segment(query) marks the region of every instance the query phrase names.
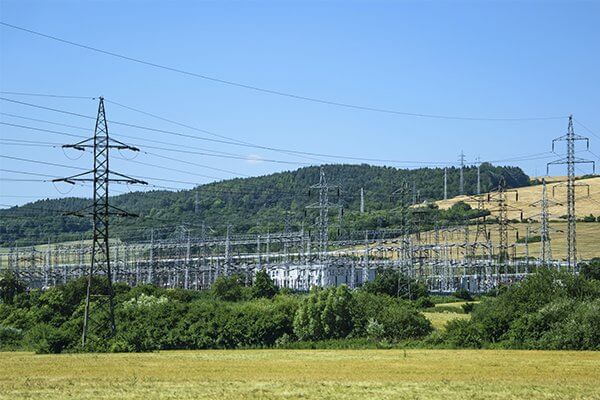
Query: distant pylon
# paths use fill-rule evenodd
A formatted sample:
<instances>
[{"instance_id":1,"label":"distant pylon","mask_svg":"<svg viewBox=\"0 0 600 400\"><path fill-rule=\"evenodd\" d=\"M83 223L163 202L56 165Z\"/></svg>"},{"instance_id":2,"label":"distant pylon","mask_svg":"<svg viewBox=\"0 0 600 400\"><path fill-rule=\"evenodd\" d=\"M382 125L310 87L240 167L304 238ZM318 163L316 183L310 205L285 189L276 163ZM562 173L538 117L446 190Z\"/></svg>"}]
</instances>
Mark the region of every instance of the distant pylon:
<instances>
[{"instance_id":1,"label":"distant pylon","mask_svg":"<svg viewBox=\"0 0 600 400\"><path fill-rule=\"evenodd\" d=\"M329 224L329 209L341 206L338 204L329 203L329 191L333 188L337 188L339 198L339 186L332 186L327 183L325 172L322 166L319 173L319 183L311 186L310 189L318 189L319 193L319 202L311 204L306 207L308 209L317 209L318 213L317 220L316 220L318 240L319 260L322 264L326 264L328 259L328 246Z\"/></svg>"},{"instance_id":2,"label":"distant pylon","mask_svg":"<svg viewBox=\"0 0 600 400\"><path fill-rule=\"evenodd\" d=\"M540 256L540 260L543 265L548 265L552 260L551 243L549 221L549 202L547 194L547 189L546 180L542 178L542 196L539 204L541 209L540 216L540 237L541 241Z\"/></svg>"},{"instance_id":3,"label":"distant pylon","mask_svg":"<svg viewBox=\"0 0 600 400\"><path fill-rule=\"evenodd\" d=\"M480 195L481 193L481 181L480 170L481 164L480 159L478 156L476 160L477 162L477 195Z\"/></svg>"},{"instance_id":4,"label":"distant pylon","mask_svg":"<svg viewBox=\"0 0 600 400\"><path fill-rule=\"evenodd\" d=\"M360 213L364 213L365 211L365 203L364 194L364 190L361 186L360 193Z\"/></svg>"},{"instance_id":5,"label":"distant pylon","mask_svg":"<svg viewBox=\"0 0 600 400\"><path fill-rule=\"evenodd\" d=\"M447 181L447 167L445 167L444 170L444 200L447 200L448 198Z\"/></svg>"},{"instance_id":6,"label":"distant pylon","mask_svg":"<svg viewBox=\"0 0 600 400\"><path fill-rule=\"evenodd\" d=\"M94 156L94 165L92 170L72 176L53 180L55 183L60 181L72 184L79 182L93 182L93 200L91 205L70 215L91 215L93 222L93 240L90 266L87 275L87 286L82 335L82 346L86 345L90 334L97 340L102 341L108 336L114 336L116 329L114 311L114 293L112 283L112 274L110 260L109 235L109 221L111 216L129 216L133 215L109 204L109 183L146 184L146 182L114 172L109 169L109 149L139 151L137 147L130 146L110 138L105 112L104 99L100 96L94 135L93 137L71 145L64 145L63 148L71 148L82 151L92 148ZM106 280L106 288L93 281L96 276L104 276ZM110 178L113 174L117 178Z\"/></svg>"},{"instance_id":7,"label":"distant pylon","mask_svg":"<svg viewBox=\"0 0 600 400\"><path fill-rule=\"evenodd\" d=\"M566 141L567 145L567 157L556 160L547 164L547 173L548 175L550 165L563 164L567 164L567 173L568 177L567 186L567 219L568 223L567 232L567 267L570 272L577 273L576 225L575 198L575 165L579 163L591 163L595 173L595 161L587 160L575 156L575 141L586 141L587 149L589 149L589 138L574 134L573 119L572 114L569 118L567 133L562 136L557 138L552 141L552 151L554 152L555 143L558 141Z\"/></svg>"},{"instance_id":8,"label":"distant pylon","mask_svg":"<svg viewBox=\"0 0 600 400\"><path fill-rule=\"evenodd\" d=\"M464 195L464 172L465 160L465 156L463 151L461 151L460 158L459 157L460 164L460 168L459 189L459 195Z\"/></svg>"}]
</instances>

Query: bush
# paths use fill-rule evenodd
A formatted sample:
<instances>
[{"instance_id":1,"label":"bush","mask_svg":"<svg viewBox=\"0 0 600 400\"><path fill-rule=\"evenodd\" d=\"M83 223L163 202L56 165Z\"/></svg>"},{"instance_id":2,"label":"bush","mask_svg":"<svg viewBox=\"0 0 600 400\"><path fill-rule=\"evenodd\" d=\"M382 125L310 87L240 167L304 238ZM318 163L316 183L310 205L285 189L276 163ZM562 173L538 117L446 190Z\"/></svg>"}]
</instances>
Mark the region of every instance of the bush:
<instances>
[{"instance_id":1,"label":"bush","mask_svg":"<svg viewBox=\"0 0 600 400\"><path fill-rule=\"evenodd\" d=\"M374 319L372 317L367 324L366 333L367 337L372 340L379 341L383 340L385 337L385 326Z\"/></svg>"},{"instance_id":2,"label":"bush","mask_svg":"<svg viewBox=\"0 0 600 400\"><path fill-rule=\"evenodd\" d=\"M62 352L68 348L73 344L73 338L69 336L68 332L47 324L38 324L29 331L26 336L25 341L29 343L30 348L39 354L57 354Z\"/></svg>"},{"instance_id":3,"label":"bush","mask_svg":"<svg viewBox=\"0 0 600 400\"><path fill-rule=\"evenodd\" d=\"M585 278L589 280L600 280L600 258L594 258L586 263L580 263L580 274Z\"/></svg>"},{"instance_id":4,"label":"bush","mask_svg":"<svg viewBox=\"0 0 600 400\"><path fill-rule=\"evenodd\" d=\"M474 303L464 303L466 304L462 304L461 307L465 314L468 314L472 312L476 304Z\"/></svg>"},{"instance_id":5,"label":"bush","mask_svg":"<svg viewBox=\"0 0 600 400\"><path fill-rule=\"evenodd\" d=\"M416 300L415 304L416 306L417 307L421 309L430 308L435 306L435 304L431 299L430 297L426 296L427 297L422 297Z\"/></svg>"},{"instance_id":6,"label":"bush","mask_svg":"<svg viewBox=\"0 0 600 400\"><path fill-rule=\"evenodd\" d=\"M216 279L211 288L211 292L216 299L224 301L231 301L233 302L242 300L243 296L241 281L240 277L237 275L226 276L222 275Z\"/></svg>"},{"instance_id":7,"label":"bush","mask_svg":"<svg viewBox=\"0 0 600 400\"><path fill-rule=\"evenodd\" d=\"M11 272L5 272L0 275L0 300L6 304L12 304L15 297L20 293L24 293L26 288L24 284L20 282L15 274Z\"/></svg>"},{"instance_id":8,"label":"bush","mask_svg":"<svg viewBox=\"0 0 600 400\"><path fill-rule=\"evenodd\" d=\"M463 300L470 301L474 299L472 297L468 290L464 289L460 289L453 293L454 298L455 297Z\"/></svg>"},{"instance_id":9,"label":"bush","mask_svg":"<svg viewBox=\"0 0 600 400\"><path fill-rule=\"evenodd\" d=\"M273 281L264 269L257 272L255 276L254 283L252 289L252 298L272 298L277 294L278 290L276 286Z\"/></svg>"},{"instance_id":10,"label":"bush","mask_svg":"<svg viewBox=\"0 0 600 400\"><path fill-rule=\"evenodd\" d=\"M512 326L508 336L509 343L514 347L541 349L561 349L594 350L600 349L600 304L600 300L579 302L574 300L559 300L544 307L535 313L526 315L516 321Z\"/></svg>"},{"instance_id":11,"label":"bush","mask_svg":"<svg viewBox=\"0 0 600 400\"><path fill-rule=\"evenodd\" d=\"M383 270L378 270L374 280L365 283L361 289L370 293L377 294L385 294L394 297L398 297L413 300L427 296L427 289L424 284L402 274L398 271L387 269Z\"/></svg>"},{"instance_id":12,"label":"bush","mask_svg":"<svg viewBox=\"0 0 600 400\"><path fill-rule=\"evenodd\" d=\"M304 300L296 313L294 320L294 332L300 340L319 340L344 338L350 334L354 327L353 314L354 305L355 305L354 299L347 286L342 285L335 288L319 289L315 287Z\"/></svg>"},{"instance_id":13,"label":"bush","mask_svg":"<svg viewBox=\"0 0 600 400\"><path fill-rule=\"evenodd\" d=\"M473 323L467 320L459 319L452 319L446 325L446 331L443 335L446 342L455 347L468 348L481 348L484 341L483 333L479 324Z\"/></svg>"},{"instance_id":14,"label":"bush","mask_svg":"<svg viewBox=\"0 0 600 400\"><path fill-rule=\"evenodd\" d=\"M21 341L23 338L23 330L19 329L9 326L0 325L0 350L12 350L17 349L21 345Z\"/></svg>"},{"instance_id":15,"label":"bush","mask_svg":"<svg viewBox=\"0 0 600 400\"><path fill-rule=\"evenodd\" d=\"M384 332L384 338L392 341L396 341L410 338L415 339L424 337L433 330L431 323L424 316L414 309L406 306L397 306L395 307L389 307L382 313L380 322L383 326Z\"/></svg>"}]
</instances>

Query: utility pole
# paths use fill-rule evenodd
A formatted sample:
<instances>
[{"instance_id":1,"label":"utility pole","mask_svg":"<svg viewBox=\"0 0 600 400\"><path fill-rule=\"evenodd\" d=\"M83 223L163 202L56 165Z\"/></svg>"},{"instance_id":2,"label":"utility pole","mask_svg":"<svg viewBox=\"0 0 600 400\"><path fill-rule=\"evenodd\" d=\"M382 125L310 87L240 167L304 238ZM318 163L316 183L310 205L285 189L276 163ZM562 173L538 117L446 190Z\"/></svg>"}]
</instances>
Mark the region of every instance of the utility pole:
<instances>
[{"instance_id":1,"label":"utility pole","mask_svg":"<svg viewBox=\"0 0 600 400\"><path fill-rule=\"evenodd\" d=\"M61 181L74 185L78 182L93 182L93 200L91 205L69 215L91 215L93 223L93 239L91 261L87 276L88 280L87 286L82 334L82 346L86 346L89 337L99 340L114 336L116 329L114 313L114 301L113 280L110 261L109 234L109 221L111 216L130 216L133 215L109 204L109 182L132 184L147 184L147 183L110 170L109 165L109 149L139 151L137 147L130 146L110 138L105 112L104 99L100 97L94 134L92 138L73 144L62 146L82 151L92 148L94 157L93 170L65 178L54 179L53 183ZM106 287L102 288L94 279L102 275L106 280Z\"/></svg>"},{"instance_id":2,"label":"utility pole","mask_svg":"<svg viewBox=\"0 0 600 400\"><path fill-rule=\"evenodd\" d=\"M198 188L195 193L194 209L194 213L197 218L198 215L200 210L199 193L199 188Z\"/></svg>"},{"instance_id":3,"label":"utility pole","mask_svg":"<svg viewBox=\"0 0 600 400\"><path fill-rule=\"evenodd\" d=\"M229 271L229 267L231 263L231 256L230 251L231 243L230 238L231 224L228 224L226 230L225 252L225 263L224 272L225 276L228 276Z\"/></svg>"},{"instance_id":4,"label":"utility pole","mask_svg":"<svg viewBox=\"0 0 600 400\"><path fill-rule=\"evenodd\" d=\"M463 151L461 151L461 153L459 157L460 165L460 169L459 190L459 195L464 195L464 172L465 160L465 156Z\"/></svg>"},{"instance_id":5,"label":"utility pole","mask_svg":"<svg viewBox=\"0 0 600 400\"><path fill-rule=\"evenodd\" d=\"M566 134L557 138L552 141L552 150L554 153L555 143L559 141L566 141L567 145L567 156L547 164L547 176L548 174L550 165L567 164L567 173L568 177L567 186L567 220L568 224L567 231L567 269L573 273L577 273L576 226L575 201L575 187L578 186L575 182L575 166L579 163L591 163L595 174L595 162L575 156L575 141L585 141L589 151L589 138L574 134L573 119L572 115L570 115Z\"/></svg>"},{"instance_id":6,"label":"utility pole","mask_svg":"<svg viewBox=\"0 0 600 400\"><path fill-rule=\"evenodd\" d=\"M476 158L477 166L477 195L480 195L481 193L481 183L480 168L481 164L480 159L479 157Z\"/></svg>"},{"instance_id":7,"label":"utility pole","mask_svg":"<svg viewBox=\"0 0 600 400\"><path fill-rule=\"evenodd\" d=\"M364 194L364 190L361 186L360 193L360 212L361 214L365 212L365 203Z\"/></svg>"},{"instance_id":8,"label":"utility pole","mask_svg":"<svg viewBox=\"0 0 600 400\"><path fill-rule=\"evenodd\" d=\"M447 181L448 176L447 175L447 167L445 167L444 170L444 200L447 200L448 198Z\"/></svg>"}]
</instances>

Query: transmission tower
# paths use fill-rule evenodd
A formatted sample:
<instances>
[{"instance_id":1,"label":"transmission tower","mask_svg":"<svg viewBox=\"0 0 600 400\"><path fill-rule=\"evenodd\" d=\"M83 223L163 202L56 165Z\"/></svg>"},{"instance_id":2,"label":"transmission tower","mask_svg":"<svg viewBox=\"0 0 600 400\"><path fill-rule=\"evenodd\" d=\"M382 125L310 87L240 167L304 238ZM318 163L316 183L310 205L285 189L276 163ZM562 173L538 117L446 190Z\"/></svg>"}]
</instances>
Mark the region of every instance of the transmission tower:
<instances>
[{"instance_id":1,"label":"transmission tower","mask_svg":"<svg viewBox=\"0 0 600 400\"><path fill-rule=\"evenodd\" d=\"M401 254L400 273L397 287L398 295L402 292L407 294L410 299L411 288L411 284L413 269L413 252L411 240L412 222L410 207L410 200L411 192L408 182L404 181L399 188L392 193L392 197L399 198L401 235Z\"/></svg>"},{"instance_id":2,"label":"transmission tower","mask_svg":"<svg viewBox=\"0 0 600 400\"><path fill-rule=\"evenodd\" d=\"M330 209L340 207L340 204L331 203L329 200L329 191L336 188L339 198L340 190L338 185L329 185L327 182L325 172L323 167L321 166L319 176L319 183L311 186L309 190L309 196L312 190L318 190L319 196L319 202L317 203L310 204L305 208L318 210L318 215L316 219L317 234L318 242L319 260L321 264L325 264L327 262L327 258L329 227L329 215Z\"/></svg>"},{"instance_id":3,"label":"transmission tower","mask_svg":"<svg viewBox=\"0 0 600 400\"><path fill-rule=\"evenodd\" d=\"M550 233L551 229L549 225L549 219L550 215L549 210L549 206L559 204L548 199L546 180L542 178L542 192L541 199L530 205L540 207L540 211L539 215L540 219L540 229L539 231L541 244L540 251L540 256L539 258L542 265L548 265L552 260L551 242Z\"/></svg>"},{"instance_id":4,"label":"transmission tower","mask_svg":"<svg viewBox=\"0 0 600 400\"><path fill-rule=\"evenodd\" d=\"M460 164L460 168L459 189L459 195L464 195L464 172L465 160L465 156L463 151L461 151L461 153L459 157Z\"/></svg>"},{"instance_id":5,"label":"transmission tower","mask_svg":"<svg viewBox=\"0 0 600 400\"><path fill-rule=\"evenodd\" d=\"M518 192L515 190L510 190L506 189L506 183L504 178L502 176L496 191L488 193L488 202L496 203L496 208L488 210L497 213L499 238L498 241L498 261L501 265L507 262L509 258L508 248L509 250L508 231L517 229L510 225L508 215L509 211L517 211L521 213L521 221L522 219L522 210L518 208L509 205L507 195L511 192L515 193L515 200L518 201Z\"/></svg>"},{"instance_id":6,"label":"transmission tower","mask_svg":"<svg viewBox=\"0 0 600 400\"><path fill-rule=\"evenodd\" d=\"M93 224L93 239L91 261L87 274L87 285L84 316L82 332L82 346L86 346L88 339L101 340L105 338L114 336L116 329L114 313L114 296L110 258L109 235L109 222L111 216L131 216L133 215L109 204L109 186L110 182L129 184L147 184L147 183L110 170L109 165L109 149L139 151L137 147L130 146L110 138L105 112L104 99L100 97L94 134L92 138L84 140L75 144L64 145L63 148L72 148L80 151L93 150L94 159L93 170L65 178L56 179L52 182L65 182L73 185L79 182L93 182L93 199L91 205L79 211L69 214L81 216L91 215ZM106 281L106 288L94 280L98 277L104 277Z\"/></svg>"},{"instance_id":7,"label":"transmission tower","mask_svg":"<svg viewBox=\"0 0 600 400\"><path fill-rule=\"evenodd\" d=\"M595 161L587 160L575 156L575 141L586 141L586 146L589 151L589 139L585 137L575 134L573 124L572 114L569 118L567 133L557 138L552 141L552 150L554 153L555 143L559 141L566 141L567 145L567 156L563 158L554 161L547 164L547 173L548 175L550 165L567 164L567 173L568 177L567 186L567 220L568 224L567 231L567 267L569 271L576 272L577 268L576 231L575 196L575 166L579 163L591 163L595 173Z\"/></svg>"}]
</instances>

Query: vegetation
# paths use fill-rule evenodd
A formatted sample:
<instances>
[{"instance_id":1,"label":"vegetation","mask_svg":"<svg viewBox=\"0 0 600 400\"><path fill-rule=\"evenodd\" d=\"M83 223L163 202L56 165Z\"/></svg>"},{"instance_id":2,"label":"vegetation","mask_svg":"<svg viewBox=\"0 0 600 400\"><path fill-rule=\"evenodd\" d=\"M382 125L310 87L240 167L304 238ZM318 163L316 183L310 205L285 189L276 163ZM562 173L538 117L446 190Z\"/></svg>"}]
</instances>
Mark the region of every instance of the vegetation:
<instances>
[{"instance_id":1,"label":"vegetation","mask_svg":"<svg viewBox=\"0 0 600 400\"><path fill-rule=\"evenodd\" d=\"M439 399L453 400L466 399L597 399L600 376L600 354L596 352L570 352L474 350L407 350L303 350L173 351L137 354L88 354L35 356L27 353L1 353L0 399L40 398L54 400L69 398L78 400L139 399L151 400L169 398L186 400L197 399L333 399L352 400L405 398L426 400Z\"/></svg>"},{"instance_id":2,"label":"vegetation","mask_svg":"<svg viewBox=\"0 0 600 400\"><path fill-rule=\"evenodd\" d=\"M493 297L485 296L480 301L439 303L443 298L428 296L422 285L395 272L381 272L374 281L356 290L347 287L315 288L308 294L279 292L265 271L258 274L253 285L247 287L238 276L219 277L209 292L163 289L148 285L131 288L123 284L115 284L117 336L109 339L106 332L91 338L88 351L137 352L176 349L197 349L341 347L447 347L600 350L600 283L597 260L583 267L579 276L544 269L511 287L501 287ZM6 275L0 281L0 349L10 350L21 349L49 353L82 351L79 346L86 282L82 278L45 291L33 290L26 292L14 276ZM468 292L460 291L445 300L472 298ZM97 292L101 292L105 282L98 279L92 283Z\"/></svg>"},{"instance_id":3,"label":"vegetation","mask_svg":"<svg viewBox=\"0 0 600 400\"><path fill-rule=\"evenodd\" d=\"M115 218L112 224L114 237L125 241L148 240L149 228L170 225L178 225L184 222L197 226L205 222L213 234L223 235L229 223L237 233L251 233L259 231L283 231L286 213L293 212L292 224L299 226L304 217L305 206L314 200L315 193L309 193L309 187L319 180L319 167L307 167L292 171L278 173L260 177L227 180L200 186L192 190L139 192L115 196L112 200L113 205L137 214L138 218ZM398 226L401 213L391 211L398 206L398 199L391 199L390 195L404 181L414 183L420 194L418 201L443 199L443 169L425 168L410 170L364 165L325 165L325 171L330 182L343 185L337 200L346 210L341 229L369 229ZM42 200L19 207L0 210L0 246L25 245L33 243L46 243L50 237L54 241L67 241L90 237L91 223L88 219L62 215L62 211L78 210L88 205L89 200L77 198L67 198L55 200ZM496 186L503 176L510 187L527 186L530 178L517 167L495 167L489 164L482 164L482 186L486 191ZM476 167L467 167L464 172L466 192L474 193L476 186ZM459 169L450 168L448 183L450 193L458 193ZM367 214L358 213L360 199L358 195L361 187L365 189ZM156 230L155 237L180 234L176 229ZM197 213L195 199L197 192L199 201Z\"/></svg>"},{"instance_id":4,"label":"vegetation","mask_svg":"<svg viewBox=\"0 0 600 400\"><path fill-rule=\"evenodd\" d=\"M549 270L541 270L520 283L507 287L501 288L497 297L487 297L472 309L470 320L455 320L448 323L445 341L458 347L499 347L537 349L559 349L600 350L600 281Z\"/></svg>"},{"instance_id":5,"label":"vegetation","mask_svg":"<svg viewBox=\"0 0 600 400\"><path fill-rule=\"evenodd\" d=\"M99 336L91 336L88 351L120 351L135 352L174 349L206 349L249 348L283 346L300 341L316 342L325 340L367 338L395 343L402 340L423 338L432 331L429 321L423 317L412 303L383 294L373 294L366 290L351 291L345 286L323 289L316 288L307 295L279 293L266 272L259 272L252 287L245 287L239 276L219 277L209 292L161 289L154 286L144 285L131 288L123 284L115 284L115 311L118 324L117 336L110 338L108 332L100 332ZM0 349L30 349L40 353L52 353L81 351L79 346L86 281L80 279L46 290L19 291L20 283L13 278L5 280L4 300L0 304ZM93 284L95 291L100 293L105 282L97 279ZM381 326L381 334L374 335L373 326Z\"/></svg>"}]
</instances>

